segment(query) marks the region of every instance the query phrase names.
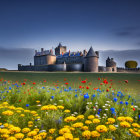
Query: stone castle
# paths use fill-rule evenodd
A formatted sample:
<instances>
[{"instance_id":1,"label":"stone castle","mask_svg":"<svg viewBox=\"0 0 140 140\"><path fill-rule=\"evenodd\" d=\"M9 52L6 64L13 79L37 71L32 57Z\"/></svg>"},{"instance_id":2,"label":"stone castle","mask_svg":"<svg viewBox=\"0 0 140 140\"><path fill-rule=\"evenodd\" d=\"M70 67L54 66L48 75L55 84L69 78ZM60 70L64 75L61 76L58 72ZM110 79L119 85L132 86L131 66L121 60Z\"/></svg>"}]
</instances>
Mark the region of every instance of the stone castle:
<instances>
[{"instance_id":1,"label":"stone castle","mask_svg":"<svg viewBox=\"0 0 140 140\"><path fill-rule=\"evenodd\" d=\"M114 62L113 58L110 59L109 57L107 58L106 63L106 67L98 65L99 56L99 52L98 51L94 51L92 47L90 48L88 52L85 50L84 49L82 53L81 51L75 52L71 52L70 49L67 53L67 47L62 45L60 42L59 44L55 49L55 53L54 55L52 49L50 50L45 50L42 48L41 47L41 52L39 52L36 50L35 49L34 64L33 66L30 62L30 65L24 65L18 64L18 70L21 71L71 71L96 72L117 72L116 63L117 62Z\"/></svg>"}]
</instances>

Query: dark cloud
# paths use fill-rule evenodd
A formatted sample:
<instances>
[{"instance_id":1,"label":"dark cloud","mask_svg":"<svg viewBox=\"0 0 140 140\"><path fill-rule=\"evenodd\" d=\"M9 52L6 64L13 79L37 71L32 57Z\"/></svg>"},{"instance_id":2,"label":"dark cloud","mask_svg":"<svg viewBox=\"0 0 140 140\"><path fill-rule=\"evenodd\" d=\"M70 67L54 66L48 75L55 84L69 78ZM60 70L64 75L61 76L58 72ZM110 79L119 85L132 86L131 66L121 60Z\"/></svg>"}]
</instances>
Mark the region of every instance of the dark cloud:
<instances>
[{"instance_id":1,"label":"dark cloud","mask_svg":"<svg viewBox=\"0 0 140 140\"><path fill-rule=\"evenodd\" d=\"M0 48L0 67L2 68L13 69L17 69L17 65L20 64L30 64L28 63L33 62L34 50L35 49L27 48L12 48L10 49L9 47L9 49L1 47Z\"/></svg>"},{"instance_id":2,"label":"dark cloud","mask_svg":"<svg viewBox=\"0 0 140 140\"><path fill-rule=\"evenodd\" d=\"M128 27L120 28L115 31L115 35L119 36L120 37L140 37L140 26L130 26Z\"/></svg>"},{"instance_id":3,"label":"dark cloud","mask_svg":"<svg viewBox=\"0 0 140 140\"><path fill-rule=\"evenodd\" d=\"M120 67L124 67L125 61L130 60L134 60L138 62L138 67L140 67L140 49L136 49L138 50L113 50L99 51L100 53L99 63L100 65L104 65L105 67L105 60L106 60L108 56L112 58L115 58L113 59L117 62L117 66Z\"/></svg>"}]
</instances>

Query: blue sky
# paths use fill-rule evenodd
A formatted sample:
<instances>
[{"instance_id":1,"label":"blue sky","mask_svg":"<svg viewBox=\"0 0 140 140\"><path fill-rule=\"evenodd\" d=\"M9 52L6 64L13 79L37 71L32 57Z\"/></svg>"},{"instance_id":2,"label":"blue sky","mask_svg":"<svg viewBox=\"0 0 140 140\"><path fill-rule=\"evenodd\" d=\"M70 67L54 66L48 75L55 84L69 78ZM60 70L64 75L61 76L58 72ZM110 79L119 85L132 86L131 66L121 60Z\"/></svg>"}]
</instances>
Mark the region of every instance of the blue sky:
<instances>
[{"instance_id":1,"label":"blue sky","mask_svg":"<svg viewBox=\"0 0 140 140\"><path fill-rule=\"evenodd\" d=\"M135 55L140 53L140 15L139 17L140 9L140 0L0 0L0 63L0 67L5 67L9 69L17 69L17 63L28 64L33 61L34 49L40 50L40 48L50 49L57 46L59 42L67 46L68 46L68 50L76 51L78 50L89 49L92 44L94 50L99 50L101 53L99 61L99 65L105 65L105 57L108 55L114 58L118 64L118 66L124 66L124 61L131 59L136 60L140 63L139 55ZM123 53L129 55L122 55ZM118 56L120 57L118 60Z\"/></svg>"}]
</instances>

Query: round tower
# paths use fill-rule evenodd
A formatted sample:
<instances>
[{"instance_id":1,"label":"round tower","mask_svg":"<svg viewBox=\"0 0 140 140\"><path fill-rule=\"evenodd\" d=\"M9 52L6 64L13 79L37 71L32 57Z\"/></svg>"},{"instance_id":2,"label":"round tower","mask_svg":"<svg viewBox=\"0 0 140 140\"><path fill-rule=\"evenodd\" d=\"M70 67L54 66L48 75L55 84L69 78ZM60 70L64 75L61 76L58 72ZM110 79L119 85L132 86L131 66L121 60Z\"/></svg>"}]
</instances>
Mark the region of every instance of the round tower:
<instances>
[{"instance_id":1,"label":"round tower","mask_svg":"<svg viewBox=\"0 0 140 140\"><path fill-rule=\"evenodd\" d=\"M95 51L97 52L94 52L92 47L91 47L88 52L87 54L84 58L84 71L87 72L98 72L98 64L99 52Z\"/></svg>"},{"instance_id":2,"label":"round tower","mask_svg":"<svg viewBox=\"0 0 140 140\"><path fill-rule=\"evenodd\" d=\"M109 72L116 72L117 71L116 64L116 63L113 59L112 57L110 60L109 56L106 61L106 71Z\"/></svg>"}]
</instances>

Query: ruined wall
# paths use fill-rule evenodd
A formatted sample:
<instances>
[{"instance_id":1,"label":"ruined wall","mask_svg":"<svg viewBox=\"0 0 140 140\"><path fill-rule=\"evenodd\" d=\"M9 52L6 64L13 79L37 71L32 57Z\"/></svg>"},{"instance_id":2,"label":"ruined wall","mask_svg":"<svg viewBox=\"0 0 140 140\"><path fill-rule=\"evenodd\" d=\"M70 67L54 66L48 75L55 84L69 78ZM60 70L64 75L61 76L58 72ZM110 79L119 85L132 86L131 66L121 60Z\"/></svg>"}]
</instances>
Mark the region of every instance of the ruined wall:
<instances>
[{"instance_id":1,"label":"ruined wall","mask_svg":"<svg viewBox=\"0 0 140 140\"><path fill-rule=\"evenodd\" d=\"M136 73L134 72L138 73L136 72L140 73L140 68L127 68L117 67L117 72L131 72L129 73L133 72Z\"/></svg>"}]
</instances>

